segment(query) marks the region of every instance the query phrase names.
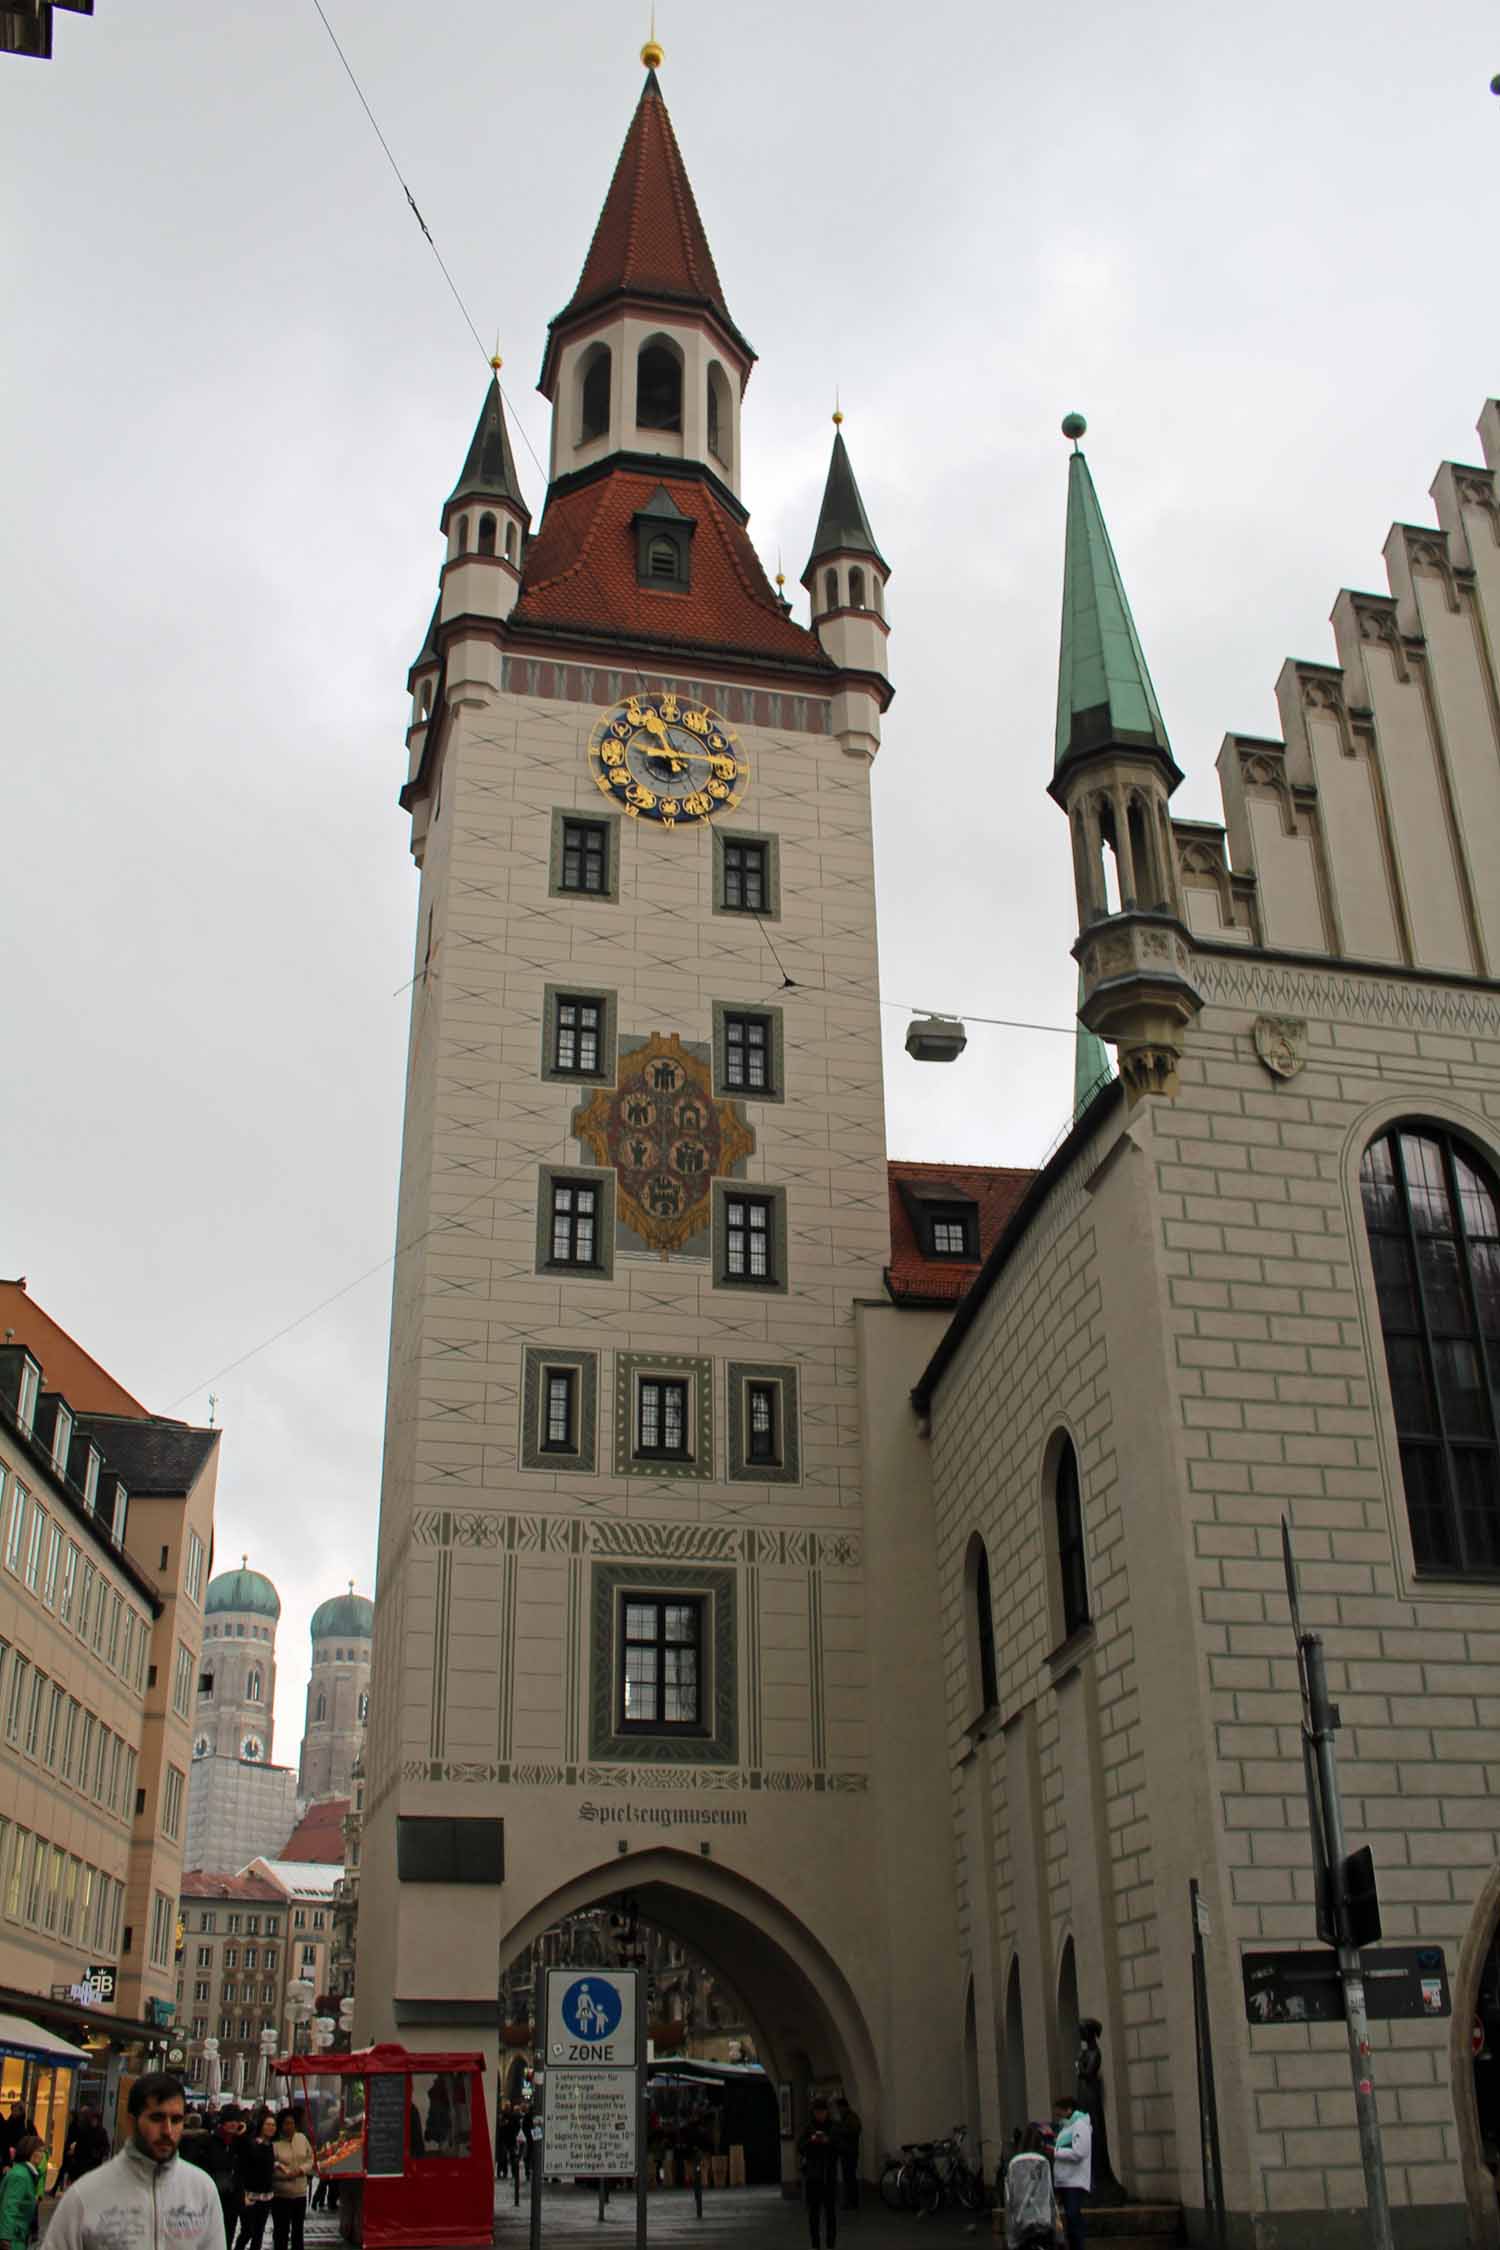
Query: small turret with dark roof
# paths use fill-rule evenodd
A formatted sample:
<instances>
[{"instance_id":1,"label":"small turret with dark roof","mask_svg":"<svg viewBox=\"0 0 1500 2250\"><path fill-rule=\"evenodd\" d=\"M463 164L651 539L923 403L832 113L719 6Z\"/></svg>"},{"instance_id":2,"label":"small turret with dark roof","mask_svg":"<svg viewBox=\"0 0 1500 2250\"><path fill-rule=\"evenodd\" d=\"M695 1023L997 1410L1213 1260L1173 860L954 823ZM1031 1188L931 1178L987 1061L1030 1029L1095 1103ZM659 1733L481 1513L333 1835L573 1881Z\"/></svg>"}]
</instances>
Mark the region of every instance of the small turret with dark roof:
<instances>
[{"instance_id":1,"label":"small turret with dark roof","mask_svg":"<svg viewBox=\"0 0 1500 2250\"><path fill-rule=\"evenodd\" d=\"M444 507L440 528L447 533L451 511L462 502L509 504L529 526L530 512L524 500L511 445L497 370L489 386L459 478Z\"/></svg>"},{"instance_id":2,"label":"small turret with dark roof","mask_svg":"<svg viewBox=\"0 0 1500 2250\"><path fill-rule=\"evenodd\" d=\"M873 757L879 745L879 719L894 695L887 676L888 627L885 616L885 588L891 572L876 543L842 433L843 413L836 408L834 441L813 545L800 582L809 592L812 625L825 652L845 677L835 709L835 728L848 750Z\"/></svg>"}]
</instances>

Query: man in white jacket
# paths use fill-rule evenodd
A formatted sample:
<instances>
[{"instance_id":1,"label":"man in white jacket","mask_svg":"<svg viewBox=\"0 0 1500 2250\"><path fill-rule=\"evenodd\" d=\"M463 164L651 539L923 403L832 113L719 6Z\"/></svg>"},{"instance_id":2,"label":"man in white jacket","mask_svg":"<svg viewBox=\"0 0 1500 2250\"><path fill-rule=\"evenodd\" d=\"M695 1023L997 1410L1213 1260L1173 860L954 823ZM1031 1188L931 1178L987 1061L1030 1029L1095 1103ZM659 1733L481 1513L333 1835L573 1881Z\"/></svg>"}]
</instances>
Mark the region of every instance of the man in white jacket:
<instances>
[{"instance_id":1,"label":"man in white jacket","mask_svg":"<svg viewBox=\"0 0 1500 2250\"><path fill-rule=\"evenodd\" d=\"M1065 2225L1068 2250L1084 2250L1085 2240L1083 2208L1091 2186L1092 2166L1092 2125L1087 2111L1077 2105L1072 2096L1059 2096L1054 2106L1056 2126L1053 2161L1054 2182Z\"/></svg>"},{"instance_id":2,"label":"man in white jacket","mask_svg":"<svg viewBox=\"0 0 1500 2250\"><path fill-rule=\"evenodd\" d=\"M187 2106L181 2081L167 2074L149 2074L134 2081L128 2100L133 2135L119 2154L72 2184L59 2202L47 2231L49 2250L169 2250L226 2250L220 2198L212 2177L177 2155Z\"/></svg>"}]
</instances>

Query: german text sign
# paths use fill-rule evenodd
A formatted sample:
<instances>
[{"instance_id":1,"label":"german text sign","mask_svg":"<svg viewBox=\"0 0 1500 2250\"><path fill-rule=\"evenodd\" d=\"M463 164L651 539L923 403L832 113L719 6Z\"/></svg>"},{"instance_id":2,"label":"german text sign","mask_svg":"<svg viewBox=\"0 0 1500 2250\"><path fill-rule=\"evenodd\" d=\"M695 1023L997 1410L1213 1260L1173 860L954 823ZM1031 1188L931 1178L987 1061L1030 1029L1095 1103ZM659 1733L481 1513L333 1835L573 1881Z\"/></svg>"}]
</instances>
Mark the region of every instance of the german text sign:
<instances>
[{"instance_id":1,"label":"german text sign","mask_svg":"<svg viewBox=\"0 0 1500 2250\"><path fill-rule=\"evenodd\" d=\"M636 2169L636 2071L629 2069L551 2067L546 2076L545 2165L549 2176L591 2177L633 2175Z\"/></svg>"}]
</instances>

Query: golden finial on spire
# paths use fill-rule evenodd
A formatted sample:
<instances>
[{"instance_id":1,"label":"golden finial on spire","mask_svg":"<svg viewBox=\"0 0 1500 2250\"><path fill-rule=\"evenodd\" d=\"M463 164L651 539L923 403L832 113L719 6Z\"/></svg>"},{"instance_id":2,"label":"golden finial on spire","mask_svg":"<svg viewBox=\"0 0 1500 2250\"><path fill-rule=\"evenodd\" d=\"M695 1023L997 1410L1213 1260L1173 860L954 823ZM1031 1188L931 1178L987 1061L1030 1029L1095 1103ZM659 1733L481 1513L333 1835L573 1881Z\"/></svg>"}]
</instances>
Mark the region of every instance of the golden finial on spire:
<instances>
[{"instance_id":1,"label":"golden finial on spire","mask_svg":"<svg viewBox=\"0 0 1500 2250\"><path fill-rule=\"evenodd\" d=\"M640 62L649 70L653 71L661 66L664 60L664 51L656 37L655 6L653 1L651 12L649 37L640 51Z\"/></svg>"},{"instance_id":2,"label":"golden finial on spire","mask_svg":"<svg viewBox=\"0 0 1500 2250\"><path fill-rule=\"evenodd\" d=\"M490 367L497 377L503 365L503 361L499 347L499 337L497 332L495 348L489 359Z\"/></svg>"},{"instance_id":3,"label":"golden finial on spire","mask_svg":"<svg viewBox=\"0 0 1500 2250\"><path fill-rule=\"evenodd\" d=\"M839 389L836 385L835 406L832 416L832 421L836 428L842 425L844 417L841 407Z\"/></svg>"},{"instance_id":4,"label":"golden finial on spire","mask_svg":"<svg viewBox=\"0 0 1500 2250\"><path fill-rule=\"evenodd\" d=\"M777 570L775 574L775 582L779 590L784 587L785 581L782 553L778 545L777 564Z\"/></svg>"}]
</instances>

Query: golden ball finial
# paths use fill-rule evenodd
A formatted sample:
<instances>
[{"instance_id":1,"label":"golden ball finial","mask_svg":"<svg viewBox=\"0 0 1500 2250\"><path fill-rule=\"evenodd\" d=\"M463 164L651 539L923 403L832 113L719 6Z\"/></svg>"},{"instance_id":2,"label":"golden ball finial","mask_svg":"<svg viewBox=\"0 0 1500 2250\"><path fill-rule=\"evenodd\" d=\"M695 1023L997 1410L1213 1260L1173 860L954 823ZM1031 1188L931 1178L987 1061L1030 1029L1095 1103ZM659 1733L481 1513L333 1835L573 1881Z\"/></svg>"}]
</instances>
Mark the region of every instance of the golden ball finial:
<instances>
[{"instance_id":1,"label":"golden ball finial","mask_svg":"<svg viewBox=\"0 0 1500 2250\"><path fill-rule=\"evenodd\" d=\"M661 45L653 36L643 46L640 52L641 63L649 70L659 69L664 61L664 51Z\"/></svg>"},{"instance_id":2,"label":"golden ball finial","mask_svg":"<svg viewBox=\"0 0 1500 2250\"><path fill-rule=\"evenodd\" d=\"M836 407L832 415L832 420L835 426L837 427L842 425L844 418L842 410Z\"/></svg>"},{"instance_id":3,"label":"golden ball finial","mask_svg":"<svg viewBox=\"0 0 1500 2250\"><path fill-rule=\"evenodd\" d=\"M489 363L493 371L498 375L503 365L503 360L498 351L490 356Z\"/></svg>"}]
</instances>

